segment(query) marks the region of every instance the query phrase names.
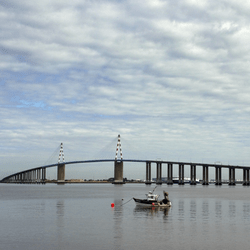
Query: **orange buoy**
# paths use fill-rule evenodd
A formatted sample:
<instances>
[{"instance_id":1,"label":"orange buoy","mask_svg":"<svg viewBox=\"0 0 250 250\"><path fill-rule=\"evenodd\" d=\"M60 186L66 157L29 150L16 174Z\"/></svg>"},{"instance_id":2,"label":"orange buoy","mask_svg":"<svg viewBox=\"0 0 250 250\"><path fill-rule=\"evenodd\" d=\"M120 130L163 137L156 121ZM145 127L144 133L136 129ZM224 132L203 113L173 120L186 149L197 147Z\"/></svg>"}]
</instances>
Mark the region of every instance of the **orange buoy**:
<instances>
[{"instance_id":1,"label":"orange buoy","mask_svg":"<svg viewBox=\"0 0 250 250\"><path fill-rule=\"evenodd\" d=\"M152 207L153 206L156 204L152 203Z\"/></svg>"},{"instance_id":2,"label":"orange buoy","mask_svg":"<svg viewBox=\"0 0 250 250\"><path fill-rule=\"evenodd\" d=\"M116 205L113 203L111 203L111 207L114 207Z\"/></svg>"}]
</instances>

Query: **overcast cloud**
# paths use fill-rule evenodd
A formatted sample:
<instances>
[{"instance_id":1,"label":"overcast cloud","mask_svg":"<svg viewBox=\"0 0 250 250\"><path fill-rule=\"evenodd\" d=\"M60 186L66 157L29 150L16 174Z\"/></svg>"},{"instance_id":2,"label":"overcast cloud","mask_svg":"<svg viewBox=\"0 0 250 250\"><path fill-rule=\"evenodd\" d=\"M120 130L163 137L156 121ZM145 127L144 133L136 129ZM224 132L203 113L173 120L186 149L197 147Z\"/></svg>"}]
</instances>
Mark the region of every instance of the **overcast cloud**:
<instances>
[{"instance_id":1,"label":"overcast cloud","mask_svg":"<svg viewBox=\"0 0 250 250\"><path fill-rule=\"evenodd\" d=\"M176 160L212 163L219 161L225 164L250 165L250 86L249 82L250 62L250 4L245 1L235 0L200 1L192 0L147 0L132 1L36 0L0 0L0 152L1 164L0 179L9 174L26 169L44 165L59 145L63 141L66 161L99 158L115 158L116 136L120 133L124 158ZM113 176L113 164L105 169L91 166L72 168L66 173L66 177L93 178L101 178ZM125 175L136 178L145 178L145 165L140 170L135 166L125 168ZM58 152L50 163L56 163Z\"/></svg>"}]
</instances>

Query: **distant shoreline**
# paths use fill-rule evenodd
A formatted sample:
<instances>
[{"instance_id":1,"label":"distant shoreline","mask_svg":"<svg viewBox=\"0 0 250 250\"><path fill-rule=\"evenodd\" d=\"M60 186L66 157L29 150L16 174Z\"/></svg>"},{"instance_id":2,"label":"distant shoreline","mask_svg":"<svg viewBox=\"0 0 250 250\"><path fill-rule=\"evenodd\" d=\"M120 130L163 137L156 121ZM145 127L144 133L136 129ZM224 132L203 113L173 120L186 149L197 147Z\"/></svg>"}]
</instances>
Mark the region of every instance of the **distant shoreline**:
<instances>
[{"instance_id":1,"label":"distant shoreline","mask_svg":"<svg viewBox=\"0 0 250 250\"><path fill-rule=\"evenodd\" d=\"M95 184L98 183L103 184L103 183L107 184L111 184L114 182L112 181L105 181L89 180L77 180L73 179L71 180L59 181L59 182L56 180L46 180L45 183L50 183L61 184L59 183L64 184L64 183L67 184L72 184L77 183L75 184L82 183L80 184L91 183ZM128 181L124 182L124 184L127 183L132 183L145 184L145 182L141 181ZM153 181L152 184L154 183Z\"/></svg>"}]
</instances>

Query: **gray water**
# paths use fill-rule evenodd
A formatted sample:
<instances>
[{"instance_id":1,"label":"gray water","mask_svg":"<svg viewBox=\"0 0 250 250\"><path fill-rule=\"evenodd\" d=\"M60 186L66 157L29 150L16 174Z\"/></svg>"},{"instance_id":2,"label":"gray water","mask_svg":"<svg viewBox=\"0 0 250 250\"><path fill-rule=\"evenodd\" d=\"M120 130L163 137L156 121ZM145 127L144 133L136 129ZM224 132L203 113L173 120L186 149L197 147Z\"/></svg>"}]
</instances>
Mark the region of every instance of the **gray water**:
<instances>
[{"instance_id":1,"label":"gray water","mask_svg":"<svg viewBox=\"0 0 250 250\"><path fill-rule=\"evenodd\" d=\"M168 191L173 205L170 209L137 209L133 200L129 201L132 197L144 198L146 193L155 187L142 184L127 184L122 186L109 184L24 185L0 184L0 249L36 250L45 249L75 249L103 249L121 249L207 249L249 249L250 237L250 187L236 186L203 186L199 185L195 186L186 185L182 186L175 185L171 186L164 185L158 186L155 192L161 195L163 190ZM115 207L110 206L114 201Z\"/></svg>"}]
</instances>

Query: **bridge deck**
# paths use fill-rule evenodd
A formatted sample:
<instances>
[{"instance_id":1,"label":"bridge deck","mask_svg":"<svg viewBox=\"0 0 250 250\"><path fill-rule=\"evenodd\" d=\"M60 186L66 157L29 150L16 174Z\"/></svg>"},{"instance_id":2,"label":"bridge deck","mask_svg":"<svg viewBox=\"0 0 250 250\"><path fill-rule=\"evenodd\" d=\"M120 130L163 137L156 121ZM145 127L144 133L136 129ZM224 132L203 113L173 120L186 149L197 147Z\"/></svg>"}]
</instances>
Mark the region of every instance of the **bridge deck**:
<instances>
[{"instance_id":1,"label":"bridge deck","mask_svg":"<svg viewBox=\"0 0 250 250\"><path fill-rule=\"evenodd\" d=\"M211 167L220 168L237 169L241 169L250 170L250 166L229 165L220 164L200 163L172 161L156 160L150 160L130 159L123 159L119 160L111 159L96 159L92 160L72 161L60 163L63 164L67 165L76 164L95 163L102 162L112 162L119 161L126 162L145 163L149 162L159 164L157 163L164 164L181 165L186 166L184 165L195 166ZM58 163L54 163L56 164L52 164L38 167L29 169L12 174L2 179L1 182L4 182L9 179L16 176L30 172L58 166Z\"/></svg>"}]
</instances>

